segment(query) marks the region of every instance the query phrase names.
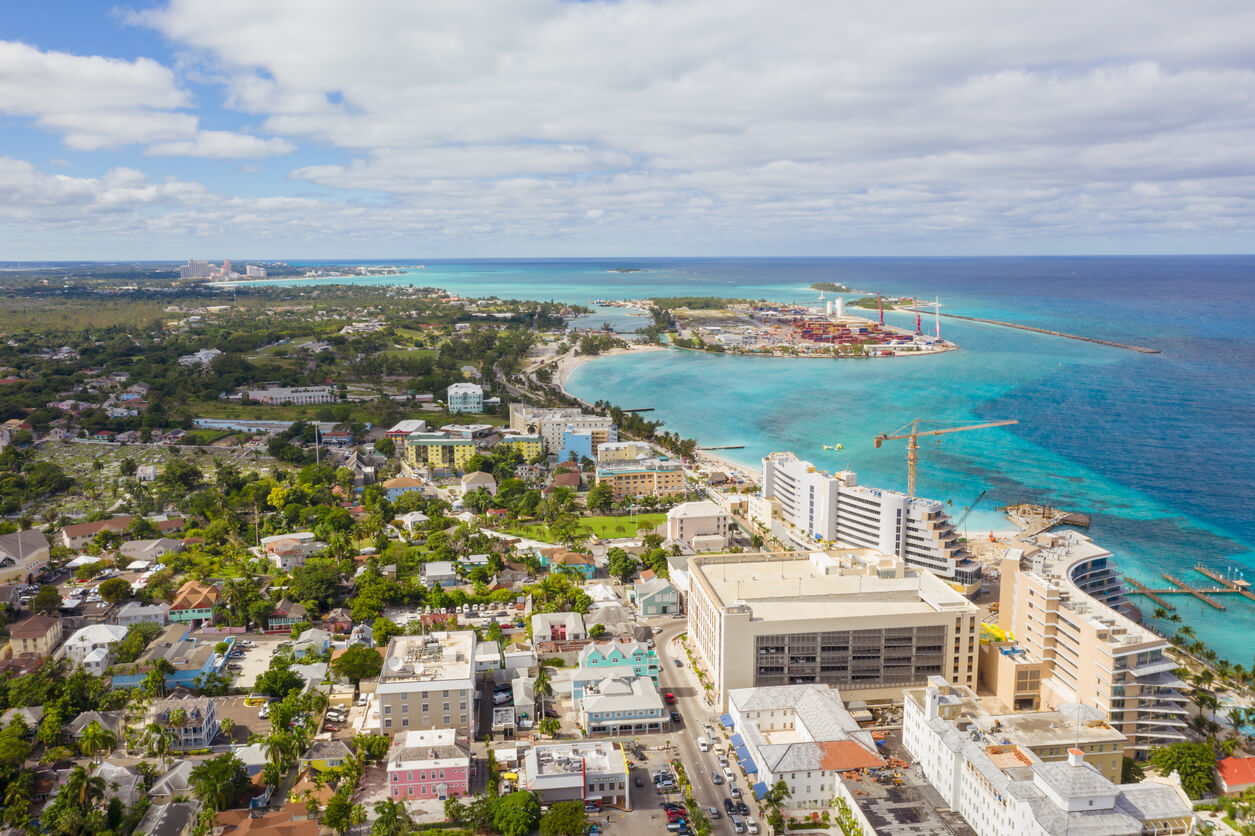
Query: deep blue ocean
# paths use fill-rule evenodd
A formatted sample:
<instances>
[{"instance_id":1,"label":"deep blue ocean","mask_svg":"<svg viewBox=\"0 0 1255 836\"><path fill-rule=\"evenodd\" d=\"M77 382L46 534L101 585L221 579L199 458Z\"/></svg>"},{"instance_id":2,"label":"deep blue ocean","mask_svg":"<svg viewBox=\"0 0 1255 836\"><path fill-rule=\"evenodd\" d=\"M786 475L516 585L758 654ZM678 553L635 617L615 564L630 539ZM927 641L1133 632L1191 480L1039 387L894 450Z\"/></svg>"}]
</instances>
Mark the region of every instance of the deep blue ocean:
<instances>
[{"instance_id":1,"label":"deep blue ocean","mask_svg":"<svg viewBox=\"0 0 1255 836\"><path fill-rule=\"evenodd\" d=\"M817 301L811 282L838 281L858 290L941 299L942 310L1157 348L1163 353L1150 355L994 326L942 319L942 333L962 350L934 357L828 361L714 356L675 351L597 359L575 370L567 388L587 400L608 399L627 407L653 407L669 429L708 445L745 445L723 453L751 468L770 450L790 450L826 469L852 467L863 483L903 490L906 479L903 441L873 449L872 438L918 417L946 423L1018 418L1019 425L922 441L918 494L951 502L956 520L980 497L964 524L973 537L1008 526L994 507L1028 499L1094 515L1090 535L1116 555L1124 572L1159 587L1163 570L1204 584L1191 569L1198 561L1221 572L1236 566L1255 582L1255 257L1096 257L813 259L637 259L429 262L404 276L354 280L362 283L433 285L468 295L587 303L594 299L682 295L736 296L783 301ZM1255 604L1230 596L1225 614L1185 596L1174 597L1180 613L1222 656L1250 667L1255 649ZM582 319L589 326L608 320L628 332L644 321L615 308ZM892 323L913 325L910 314L888 314ZM842 443L841 453L826 452L821 445Z\"/></svg>"}]
</instances>

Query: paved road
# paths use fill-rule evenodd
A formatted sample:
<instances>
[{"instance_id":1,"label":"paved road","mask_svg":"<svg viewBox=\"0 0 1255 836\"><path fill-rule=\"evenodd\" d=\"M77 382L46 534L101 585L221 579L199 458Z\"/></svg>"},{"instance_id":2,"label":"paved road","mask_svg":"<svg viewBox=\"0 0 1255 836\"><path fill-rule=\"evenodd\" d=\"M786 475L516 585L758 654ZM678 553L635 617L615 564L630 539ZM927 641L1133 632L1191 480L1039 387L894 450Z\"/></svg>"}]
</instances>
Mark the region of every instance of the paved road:
<instances>
[{"instance_id":1,"label":"paved road","mask_svg":"<svg viewBox=\"0 0 1255 836\"><path fill-rule=\"evenodd\" d=\"M697 746L697 738L704 734L703 726L716 716L716 709L705 701L704 695L690 669L688 659L681 649L672 644L672 640L687 629L685 621L677 619L675 624L666 626L655 638L660 660L660 685L663 692L670 691L676 695L678 709L684 721L682 729L671 737L693 786L694 796L703 808L714 807L720 811L721 819L712 822L714 833L731 832L724 807L724 799L731 796L727 783L716 786L711 779L711 770L718 766L714 751L702 753ZM737 772L737 784L753 813L752 792ZM675 667L674 658L682 659L683 668Z\"/></svg>"}]
</instances>

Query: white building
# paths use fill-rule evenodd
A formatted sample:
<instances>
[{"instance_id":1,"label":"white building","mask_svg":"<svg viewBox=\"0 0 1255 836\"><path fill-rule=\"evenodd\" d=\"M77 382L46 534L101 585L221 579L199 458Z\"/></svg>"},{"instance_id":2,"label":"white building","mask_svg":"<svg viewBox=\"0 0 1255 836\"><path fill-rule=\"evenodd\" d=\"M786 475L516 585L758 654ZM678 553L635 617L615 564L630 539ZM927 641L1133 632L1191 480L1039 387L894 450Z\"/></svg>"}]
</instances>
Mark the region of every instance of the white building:
<instances>
[{"instance_id":1,"label":"white building","mask_svg":"<svg viewBox=\"0 0 1255 836\"><path fill-rule=\"evenodd\" d=\"M210 276L216 269L214 265L207 261L198 261L190 259L185 265L181 265L178 269L180 278L205 278Z\"/></svg>"},{"instance_id":2,"label":"white building","mask_svg":"<svg viewBox=\"0 0 1255 836\"><path fill-rule=\"evenodd\" d=\"M478 384L462 382L453 384L447 388L447 408L450 413L460 413L467 412L478 413L483 411L483 388Z\"/></svg>"},{"instance_id":3,"label":"white building","mask_svg":"<svg viewBox=\"0 0 1255 836\"><path fill-rule=\"evenodd\" d=\"M565 800L598 801L604 806L608 805L626 809L631 809L629 771L626 755L619 745L606 740L592 741L575 741L536 746L525 755L521 777L523 788L536 793L542 805Z\"/></svg>"},{"instance_id":4,"label":"white building","mask_svg":"<svg viewBox=\"0 0 1255 836\"><path fill-rule=\"evenodd\" d=\"M262 267L254 265L246 265L245 270L245 275L249 277L266 277L267 273L266 269Z\"/></svg>"},{"instance_id":5,"label":"white building","mask_svg":"<svg viewBox=\"0 0 1255 836\"><path fill-rule=\"evenodd\" d=\"M334 394L331 386L309 386L307 387L272 387L248 390L246 397L264 404L285 404L302 405L328 403L334 402Z\"/></svg>"},{"instance_id":6,"label":"white building","mask_svg":"<svg viewBox=\"0 0 1255 836\"><path fill-rule=\"evenodd\" d=\"M871 733L862 729L846 709L837 690L825 685L809 684L733 690L729 695L728 711L733 721L735 751L742 767L750 777L760 798L766 790L782 780L789 786L790 796L787 803L790 808L828 808L836 795L841 773L884 766Z\"/></svg>"},{"instance_id":7,"label":"white building","mask_svg":"<svg viewBox=\"0 0 1255 836\"><path fill-rule=\"evenodd\" d=\"M763 483L761 495L779 502L779 511L790 532L791 539L806 549L823 543L873 549L902 558L908 565L918 567L965 586L979 583L981 568L962 545L942 502L918 498L911 499L899 492L859 486L854 472L845 471L832 475L789 453L773 453L763 459ZM762 513L762 505L750 505L753 512Z\"/></svg>"},{"instance_id":8,"label":"white building","mask_svg":"<svg viewBox=\"0 0 1255 836\"><path fill-rule=\"evenodd\" d=\"M572 612L560 613L537 613L532 616L532 636L534 641L575 641L587 639L587 632L583 618L580 613Z\"/></svg>"},{"instance_id":9,"label":"white building","mask_svg":"<svg viewBox=\"0 0 1255 836\"><path fill-rule=\"evenodd\" d=\"M510 406L510 429L524 433L537 433L541 435L546 453L556 453L563 448L563 432L569 430L574 433L587 433L590 437L594 453L600 455L601 445L618 443L618 432L612 418L586 414L578 408L536 408L513 402Z\"/></svg>"},{"instance_id":10,"label":"white building","mask_svg":"<svg viewBox=\"0 0 1255 836\"><path fill-rule=\"evenodd\" d=\"M82 628L73 634L62 647L65 657L84 668L90 675L101 676L111 663L111 648L125 637L128 628L119 625L97 624Z\"/></svg>"},{"instance_id":11,"label":"white building","mask_svg":"<svg viewBox=\"0 0 1255 836\"><path fill-rule=\"evenodd\" d=\"M262 553L281 570L290 571L305 564L308 557L321 551L326 548L326 544L316 539L316 535L311 532L294 532L286 534L274 535L260 539Z\"/></svg>"},{"instance_id":12,"label":"white building","mask_svg":"<svg viewBox=\"0 0 1255 836\"><path fill-rule=\"evenodd\" d=\"M724 508L714 502L709 501L683 502L667 511L666 538L673 543L682 543L698 551L715 551L723 549L727 546L731 518Z\"/></svg>"},{"instance_id":13,"label":"white building","mask_svg":"<svg viewBox=\"0 0 1255 836\"><path fill-rule=\"evenodd\" d=\"M629 735L660 733L668 727L668 710L653 680L648 676L632 676L612 675L593 683L586 684L581 698L574 701L580 727L587 735Z\"/></svg>"},{"instance_id":14,"label":"white building","mask_svg":"<svg viewBox=\"0 0 1255 836\"><path fill-rule=\"evenodd\" d=\"M455 728L470 740L475 737L477 718L474 708L475 676L474 666L476 638L472 630L394 637L390 640L376 689L379 711L379 732L388 735L413 729Z\"/></svg>"},{"instance_id":15,"label":"white building","mask_svg":"<svg viewBox=\"0 0 1255 836\"><path fill-rule=\"evenodd\" d=\"M700 662L710 675L718 701L725 707L729 691L741 688L814 683L830 684L861 698L898 698L903 687L923 684L929 676L944 675L969 686L976 683L979 608L930 573L906 573L900 560L868 549L809 554L698 556L689 558L688 633Z\"/></svg>"},{"instance_id":16,"label":"white building","mask_svg":"<svg viewBox=\"0 0 1255 836\"><path fill-rule=\"evenodd\" d=\"M1086 761L1081 749L1070 749L1066 761L1042 762L1031 750L1012 744L990 744L979 730L959 729L957 708L946 692L948 683L939 678L929 683L924 701L905 700L902 742L920 763L924 775L951 809L961 815L979 836L1058 836L1062 834L1101 834L1105 836L1193 834L1193 807L1176 776L1117 786Z\"/></svg>"},{"instance_id":17,"label":"white building","mask_svg":"<svg viewBox=\"0 0 1255 836\"><path fill-rule=\"evenodd\" d=\"M124 627L139 623L152 623L165 626L168 620L169 604L163 602L151 605L145 605L137 601L132 601L123 606L118 613L116 619L118 625Z\"/></svg>"},{"instance_id":18,"label":"white building","mask_svg":"<svg viewBox=\"0 0 1255 836\"><path fill-rule=\"evenodd\" d=\"M217 357L224 353L216 348L207 348L188 355L181 356L177 359L180 366L192 366L196 365L207 366Z\"/></svg>"}]
</instances>

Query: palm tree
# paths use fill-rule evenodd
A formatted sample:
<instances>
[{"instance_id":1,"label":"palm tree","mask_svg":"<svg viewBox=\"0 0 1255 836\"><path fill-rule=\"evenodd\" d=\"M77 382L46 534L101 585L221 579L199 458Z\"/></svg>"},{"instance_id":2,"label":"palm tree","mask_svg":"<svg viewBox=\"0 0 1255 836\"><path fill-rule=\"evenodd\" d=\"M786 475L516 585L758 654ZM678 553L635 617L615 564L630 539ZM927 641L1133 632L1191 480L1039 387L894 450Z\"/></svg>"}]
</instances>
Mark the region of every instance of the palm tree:
<instances>
[{"instance_id":1,"label":"palm tree","mask_svg":"<svg viewBox=\"0 0 1255 836\"><path fill-rule=\"evenodd\" d=\"M73 769L64 786L62 792L69 793L68 798L75 799L79 809L85 809L103 798L106 790L106 783L103 778L89 776L84 767L78 766Z\"/></svg>"},{"instance_id":2,"label":"palm tree","mask_svg":"<svg viewBox=\"0 0 1255 836\"><path fill-rule=\"evenodd\" d=\"M83 731L80 738L80 748L83 754L95 761L97 756L110 751L114 748L117 742L116 734L93 719Z\"/></svg>"},{"instance_id":3,"label":"palm tree","mask_svg":"<svg viewBox=\"0 0 1255 836\"><path fill-rule=\"evenodd\" d=\"M1158 620L1162 619L1166 617L1168 613L1167 609L1161 606L1156 606L1153 611L1153 618Z\"/></svg>"},{"instance_id":4,"label":"palm tree","mask_svg":"<svg viewBox=\"0 0 1255 836\"><path fill-rule=\"evenodd\" d=\"M377 818L370 831L371 836L406 836L413 831L414 826L403 805L390 799L376 803L375 808Z\"/></svg>"},{"instance_id":5,"label":"palm tree","mask_svg":"<svg viewBox=\"0 0 1255 836\"><path fill-rule=\"evenodd\" d=\"M540 702L540 717L545 718L545 700L553 695L553 690L549 673L547 667L541 666L538 671L533 684L533 692Z\"/></svg>"},{"instance_id":6,"label":"palm tree","mask_svg":"<svg viewBox=\"0 0 1255 836\"><path fill-rule=\"evenodd\" d=\"M168 757L174 742L173 732L170 728L154 722L146 726L141 738L141 744L148 755L165 759L167 767L169 763Z\"/></svg>"}]
</instances>

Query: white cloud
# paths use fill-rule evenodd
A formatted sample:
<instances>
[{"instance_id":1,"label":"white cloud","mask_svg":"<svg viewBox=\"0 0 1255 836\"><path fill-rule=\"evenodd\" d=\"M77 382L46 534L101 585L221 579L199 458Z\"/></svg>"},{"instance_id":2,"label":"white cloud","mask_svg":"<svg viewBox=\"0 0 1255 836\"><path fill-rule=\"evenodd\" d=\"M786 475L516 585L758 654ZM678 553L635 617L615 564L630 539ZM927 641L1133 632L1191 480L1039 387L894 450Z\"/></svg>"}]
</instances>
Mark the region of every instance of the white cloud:
<instances>
[{"instance_id":1,"label":"white cloud","mask_svg":"<svg viewBox=\"0 0 1255 836\"><path fill-rule=\"evenodd\" d=\"M295 145L283 139L277 138L264 139L250 135L224 131L200 131L191 139L158 143L148 147L144 153L155 156L186 156L221 159L250 159L290 153L296 149Z\"/></svg>"},{"instance_id":2,"label":"white cloud","mask_svg":"<svg viewBox=\"0 0 1255 836\"><path fill-rule=\"evenodd\" d=\"M0 41L0 113L33 118L38 127L61 134L67 147L84 152L138 144L150 144L150 154L222 158L260 157L291 152L296 147L284 139L263 139L233 132L199 130L199 116L181 111L195 104L187 93L179 87L171 70L148 57L132 61L41 50L21 42Z\"/></svg>"},{"instance_id":3,"label":"white cloud","mask_svg":"<svg viewBox=\"0 0 1255 836\"><path fill-rule=\"evenodd\" d=\"M240 158L287 154L295 138L331 153L302 159L281 196L231 206L232 195L200 199L195 222L172 209L165 222L170 230L240 229L229 215L240 211L264 240L307 233L364 241L447 242L452 252L519 252L519 246L633 248L658 252L718 251L720 247L793 246L809 252L945 245L980 249L989 241L1146 241L1191 228L1203 247L1216 234L1230 244L1255 225L1248 152L1255 137L1255 59L1249 49L1255 5L1209 0L1071 0L1045 7L972 0L843 6L820 0L631 0L573 3L556 0L484 0L474 3L342 3L337 0L170 0L167 6L130 17L170 38L182 73L220 88L223 102L276 138L205 130L168 69L144 60L113 62L9 46L15 58L0 51L0 110L30 116L78 149L141 141L148 154ZM8 65L26 66L40 81L10 102ZM374 194L370 202L336 201L341 192ZM114 79L94 96L95 71ZM66 79L84 79L86 94Z\"/></svg>"}]
</instances>

